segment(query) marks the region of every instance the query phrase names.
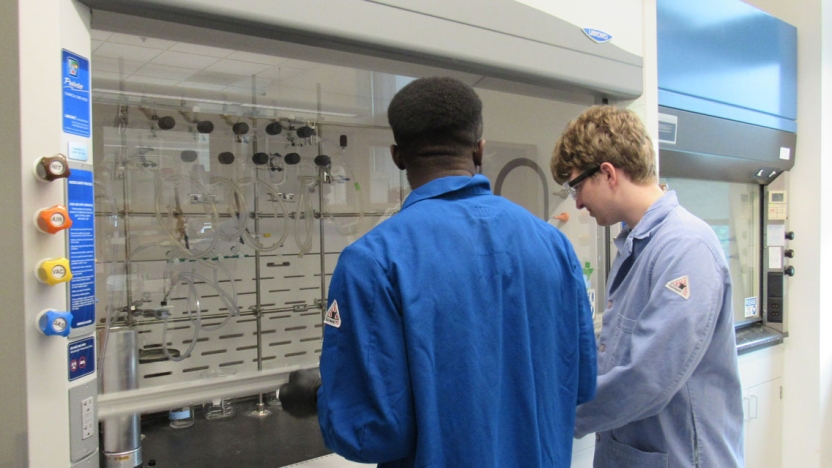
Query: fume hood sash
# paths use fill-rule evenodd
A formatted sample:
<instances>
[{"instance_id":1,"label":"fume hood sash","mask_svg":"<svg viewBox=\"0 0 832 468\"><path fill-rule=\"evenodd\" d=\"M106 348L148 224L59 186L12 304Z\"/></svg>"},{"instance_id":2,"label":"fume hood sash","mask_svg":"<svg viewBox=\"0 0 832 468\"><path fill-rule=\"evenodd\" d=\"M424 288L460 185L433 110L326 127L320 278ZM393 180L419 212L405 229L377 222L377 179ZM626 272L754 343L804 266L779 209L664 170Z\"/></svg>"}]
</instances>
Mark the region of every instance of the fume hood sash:
<instances>
[{"instance_id":1,"label":"fume hood sash","mask_svg":"<svg viewBox=\"0 0 832 468\"><path fill-rule=\"evenodd\" d=\"M445 10L425 10L425 4L406 10L390 1L343 0L335 1L319 0L268 2L249 0L230 2L223 0L79 0L94 9L259 37L480 75L484 81L494 80L494 88L514 83L558 90L575 95L599 95L615 99L632 99L641 95L643 87L642 58L619 48L611 43L600 44L588 39L581 28L513 0L481 0L474 6L479 12L466 22L455 17L447 18L436 14L449 16Z\"/></svg>"}]
</instances>

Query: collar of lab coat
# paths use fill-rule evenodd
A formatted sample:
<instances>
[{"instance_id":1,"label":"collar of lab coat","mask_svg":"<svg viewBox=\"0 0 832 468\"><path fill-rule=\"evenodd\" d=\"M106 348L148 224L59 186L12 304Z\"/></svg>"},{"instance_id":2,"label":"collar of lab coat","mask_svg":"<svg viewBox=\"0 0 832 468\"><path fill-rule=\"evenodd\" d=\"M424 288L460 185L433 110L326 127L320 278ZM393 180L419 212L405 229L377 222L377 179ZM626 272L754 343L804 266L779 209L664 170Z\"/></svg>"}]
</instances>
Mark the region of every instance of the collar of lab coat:
<instances>
[{"instance_id":1,"label":"collar of lab coat","mask_svg":"<svg viewBox=\"0 0 832 468\"><path fill-rule=\"evenodd\" d=\"M409 206L422 200L439 197L452 192L463 192L459 194L470 196L482 194L490 194L491 190L489 180L483 175L477 174L472 177L466 176L451 176L435 179L425 184L414 190L409 194L404 203L402 209L406 209Z\"/></svg>"},{"instance_id":2,"label":"collar of lab coat","mask_svg":"<svg viewBox=\"0 0 832 468\"><path fill-rule=\"evenodd\" d=\"M675 191L669 191L651 205L645 213L634 229L630 229L626 224L614 242L621 256L626 257L632 253L634 239L640 240L649 238L652 232L679 203Z\"/></svg>"}]
</instances>

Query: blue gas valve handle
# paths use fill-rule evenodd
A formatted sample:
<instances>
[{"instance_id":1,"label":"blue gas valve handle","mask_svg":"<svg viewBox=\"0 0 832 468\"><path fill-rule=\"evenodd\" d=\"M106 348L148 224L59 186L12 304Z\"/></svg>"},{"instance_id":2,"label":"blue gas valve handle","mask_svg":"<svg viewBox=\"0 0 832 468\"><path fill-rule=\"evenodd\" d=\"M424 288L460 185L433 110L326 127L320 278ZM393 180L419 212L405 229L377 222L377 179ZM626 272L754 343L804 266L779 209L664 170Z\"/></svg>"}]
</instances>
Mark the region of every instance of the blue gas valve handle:
<instances>
[{"instance_id":1,"label":"blue gas valve handle","mask_svg":"<svg viewBox=\"0 0 832 468\"><path fill-rule=\"evenodd\" d=\"M60 336L65 337L69 335L71 331L71 322L73 317L71 313L67 312L60 312L53 310L45 310L38 316L38 328L45 336Z\"/></svg>"}]
</instances>

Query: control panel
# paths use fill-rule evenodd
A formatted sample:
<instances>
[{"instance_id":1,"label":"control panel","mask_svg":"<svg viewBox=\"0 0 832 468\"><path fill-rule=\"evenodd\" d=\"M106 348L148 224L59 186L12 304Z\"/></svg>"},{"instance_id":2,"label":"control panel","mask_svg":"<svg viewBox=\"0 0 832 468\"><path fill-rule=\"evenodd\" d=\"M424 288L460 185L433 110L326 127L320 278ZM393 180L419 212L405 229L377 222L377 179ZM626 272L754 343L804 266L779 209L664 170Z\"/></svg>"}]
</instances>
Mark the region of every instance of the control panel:
<instances>
[{"instance_id":1,"label":"control panel","mask_svg":"<svg viewBox=\"0 0 832 468\"><path fill-rule=\"evenodd\" d=\"M95 325L95 307L94 188L94 179L87 153L84 149L79 153L86 157L78 161L61 153L42 157L35 162L33 172L36 179L45 184L61 184L62 190L49 192L62 195L50 202L54 204L39 209L32 214L35 228L41 236L54 236L48 252L61 256L41 258L34 266L35 277L46 287L66 287L66 303L54 304L52 308L43 310L36 316L35 325L46 338L66 340L66 377L68 385L69 414L70 462L73 467L97 466L98 438L98 423L96 411L97 379L89 379L96 373L95 339L92 335ZM69 155L78 154L77 148L86 146L76 141L70 144Z\"/></svg>"},{"instance_id":2,"label":"control panel","mask_svg":"<svg viewBox=\"0 0 832 468\"><path fill-rule=\"evenodd\" d=\"M788 264L788 260L794 258L796 252L789 247L788 243L795 238L795 233L787 228L788 215L786 191L775 189L775 185L783 185L775 183L766 188L766 203L764 237L764 275L765 313L764 320L767 325L782 332L786 332L787 324L786 300L787 296L787 278L795 275L795 267Z\"/></svg>"}]
</instances>

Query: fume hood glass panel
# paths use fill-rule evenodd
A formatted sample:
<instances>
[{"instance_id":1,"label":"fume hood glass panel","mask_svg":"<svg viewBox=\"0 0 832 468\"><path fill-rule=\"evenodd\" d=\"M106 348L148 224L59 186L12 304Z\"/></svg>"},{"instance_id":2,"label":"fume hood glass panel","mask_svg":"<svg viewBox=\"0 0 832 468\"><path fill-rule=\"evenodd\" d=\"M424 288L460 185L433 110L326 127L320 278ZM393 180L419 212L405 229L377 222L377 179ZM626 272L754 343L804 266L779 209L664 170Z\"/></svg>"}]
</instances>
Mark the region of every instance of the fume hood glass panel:
<instances>
[{"instance_id":1,"label":"fume hood glass panel","mask_svg":"<svg viewBox=\"0 0 832 468\"><path fill-rule=\"evenodd\" d=\"M139 330L139 388L201 379L205 370L231 369L242 372L293 366L317 366L321 345L321 316L332 271L342 250L372 228L395 215L411 190L403 173L393 164L389 149L394 140L385 118L389 101L412 77L310 62L294 57L278 57L97 31L92 60L93 135L96 196L98 323L102 331L117 323ZM587 288L595 306L604 287L602 231L552 180L547 167L559 130L587 106L479 89L484 105L486 151L482 168L496 193L512 200L569 236L584 267Z\"/></svg>"},{"instance_id":2,"label":"fume hood glass panel","mask_svg":"<svg viewBox=\"0 0 832 468\"><path fill-rule=\"evenodd\" d=\"M98 242L98 321L103 330L114 324L127 324L139 330L139 387L146 387L199 379L203 370L228 368L241 371L317 364L321 334L321 309L333 267L344 247L398 211L407 192L402 173L389 161L390 129L375 123L386 120L386 107L400 80L394 75L181 43L97 32L93 58L93 103ZM119 55L122 43L145 44L143 58ZM314 161L323 154L331 158L325 170ZM168 358L158 359L160 348Z\"/></svg>"},{"instance_id":3,"label":"fume hood glass panel","mask_svg":"<svg viewBox=\"0 0 832 468\"><path fill-rule=\"evenodd\" d=\"M686 209L709 224L717 235L728 263L732 279L734 317L735 323L759 321L762 308L760 292L760 237L761 233L760 186L756 184L747 184L677 178L662 178L661 182L667 184L671 190L675 190L680 203Z\"/></svg>"},{"instance_id":4,"label":"fume hood glass panel","mask_svg":"<svg viewBox=\"0 0 832 468\"><path fill-rule=\"evenodd\" d=\"M605 288L605 254L604 229L599 227L585 210L578 210L574 201L561 186L555 183L549 170L551 154L557 139L570 121L586 109L587 105L559 102L490 90L476 89L483 102L485 148L481 173L489 178L493 192L526 208L529 212L559 229L569 238L582 265L587 289L593 309L596 331L600 331L602 321L600 312Z\"/></svg>"}]
</instances>

